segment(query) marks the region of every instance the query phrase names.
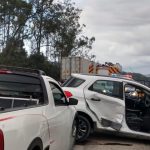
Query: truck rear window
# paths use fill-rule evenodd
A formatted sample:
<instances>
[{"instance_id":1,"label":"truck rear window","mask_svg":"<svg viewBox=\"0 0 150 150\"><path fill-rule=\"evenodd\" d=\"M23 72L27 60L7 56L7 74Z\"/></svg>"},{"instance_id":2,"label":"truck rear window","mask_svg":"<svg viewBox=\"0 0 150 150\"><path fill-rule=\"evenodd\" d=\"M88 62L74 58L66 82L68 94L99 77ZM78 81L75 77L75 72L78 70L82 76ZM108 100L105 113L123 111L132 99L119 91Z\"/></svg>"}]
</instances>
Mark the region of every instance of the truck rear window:
<instances>
[{"instance_id":1,"label":"truck rear window","mask_svg":"<svg viewBox=\"0 0 150 150\"><path fill-rule=\"evenodd\" d=\"M85 80L74 77L70 77L69 79L65 81L62 85L62 87L79 87L83 82L84 84Z\"/></svg>"},{"instance_id":2,"label":"truck rear window","mask_svg":"<svg viewBox=\"0 0 150 150\"><path fill-rule=\"evenodd\" d=\"M15 107L19 107L27 105L34 105L43 101L43 95L40 79L35 77L29 76L20 75L10 74L0 74L0 108L8 108L13 107L12 104Z\"/></svg>"}]
</instances>

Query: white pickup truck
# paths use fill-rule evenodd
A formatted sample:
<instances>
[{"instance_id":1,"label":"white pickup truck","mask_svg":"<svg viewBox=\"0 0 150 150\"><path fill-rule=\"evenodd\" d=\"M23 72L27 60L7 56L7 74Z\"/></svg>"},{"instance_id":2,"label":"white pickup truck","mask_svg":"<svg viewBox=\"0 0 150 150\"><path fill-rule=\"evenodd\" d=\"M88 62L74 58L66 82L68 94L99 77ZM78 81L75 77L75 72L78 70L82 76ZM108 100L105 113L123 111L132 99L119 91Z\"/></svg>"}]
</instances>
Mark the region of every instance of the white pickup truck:
<instances>
[{"instance_id":1,"label":"white pickup truck","mask_svg":"<svg viewBox=\"0 0 150 150\"><path fill-rule=\"evenodd\" d=\"M69 101L67 100L58 83L53 79L45 75L41 75L41 71L32 70L19 68L15 68L7 67L3 66L0 70L0 150L60 150L71 150L74 142L76 130L76 111L73 105L77 105L77 100L73 99Z\"/></svg>"}]
</instances>

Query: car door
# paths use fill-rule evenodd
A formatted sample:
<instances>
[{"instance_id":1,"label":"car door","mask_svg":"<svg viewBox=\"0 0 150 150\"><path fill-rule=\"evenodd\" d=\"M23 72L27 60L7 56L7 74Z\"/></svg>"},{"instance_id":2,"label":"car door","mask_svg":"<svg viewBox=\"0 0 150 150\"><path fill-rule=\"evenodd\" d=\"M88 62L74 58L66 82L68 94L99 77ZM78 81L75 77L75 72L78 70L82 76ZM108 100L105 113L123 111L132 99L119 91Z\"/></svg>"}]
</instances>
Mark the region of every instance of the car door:
<instances>
[{"instance_id":1,"label":"car door","mask_svg":"<svg viewBox=\"0 0 150 150\"><path fill-rule=\"evenodd\" d=\"M70 143L70 138L74 116L73 110L68 106L66 97L65 96L61 89L57 84L53 82L49 82L49 91L50 106L47 110L46 113L47 113L49 126L50 132L50 149L53 150L59 150L57 149L65 150L69 150Z\"/></svg>"},{"instance_id":2,"label":"car door","mask_svg":"<svg viewBox=\"0 0 150 150\"><path fill-rule=\"evenodd\" d=\"M121 129L125 111L125 103L123 99L123 84L122 82L107 80L98 80L84 88L84 92L86 101L89 108L95 115L101 124L105 127L111 127L114 129L119 130Z\"/></svg>"},{"instance_id":3,"label":"car door","mask_svg":"<svg viewBox=\"0 0 150 150\"><path fill-rule=\"evenodd\" d=\"M124 84L125 94L126 112L126 124L128 125L129 129L136 131L141 132L149 133L150 129L150 124L149 126L150 120L150 89L146 88L141 85L139 85L132 83L126 83Z\"/></svg>"}]
</instances>

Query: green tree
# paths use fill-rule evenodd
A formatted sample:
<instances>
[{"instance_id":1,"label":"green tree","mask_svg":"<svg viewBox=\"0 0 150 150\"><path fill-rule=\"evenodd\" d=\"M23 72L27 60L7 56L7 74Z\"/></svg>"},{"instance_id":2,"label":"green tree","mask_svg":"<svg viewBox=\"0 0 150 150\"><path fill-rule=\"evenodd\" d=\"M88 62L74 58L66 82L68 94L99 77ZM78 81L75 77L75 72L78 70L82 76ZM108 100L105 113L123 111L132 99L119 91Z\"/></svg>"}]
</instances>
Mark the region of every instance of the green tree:
<instances>
[{"instance_id":1,"label":"green tree","mask_svg":"<svg viewBox=\"0 0 150 150\"><path fill-rule=\"evenodd\" d=\"M52 4L53 0L30 0L30 4L32 5L32 16L30 20L31 24L30 29L32 37L31 40L32 38L32 51L34 51L40 54L41 50L41 48L45 42L44 43L45 37L44 27L47 22L49 14L52 14L50 13L52 12L48 11Z\"/></svg>"},{"instance_id":2,"label":"green tree","mask_svg":"<svg viewBox=\"0 0 150 150\"><path fill-rule=\"evenodd\" d=\"M27 26L28 19L30 18L31 14L31 10L32 6L25 1L23 0L1 0L0 3L0 45L2 49L6 49L7 45L5 45L11 42L12 39L21 40L23 40L27 38L28 33ZM10 42L9 41L10 39Z\"/></svg>"},{"instance_id":3,"label":"green tree","mask_svg":"<svg viewBox=\"0 0 150 150\"><path fill-rule=\"evenodd\" d=\"M11 40L7 41L6 47L2 50L4 51L0 54L0 64L2 64L12 66L26 66L27 58L27 53L23 47L24 47L24 43L23 40L17 40L12 38L13 39L9 39Z\"/></svg>"},{"instance_id":4,"label":"green tree","mask_svg":"<svg viewBox=\"0 0 150 150\"><path fill-rule=\"evenodd\" d=\"M56 61L59 58L66 56L74 56L76 55L84 57L89 57L89 52L91 51L93 42L95 41L95 37L89 38L87 37L82 34L83 29L86 25L80 25L79 21L80 17L81 10L77 8L76 7L74 3L73 3L69 0L64 0L64 2L53 2L53 0L31 0L32 8L32 12L33 16L31 20L32 24L31 28L32 36L32 50L37 52L39 53L41 52L41 48L45 50L46 52L46 56L51 58Z\"/></svg>"},{"instance_id":5,"label":"green tree","mask_svg":"<svg viewBox=\"0 0 150 150\"><path fill-rule=\"evenodd\" d=\"M79 21L80 17L81 11L80 9L76 8L75 4L70 1L72 0L64 0L64 2L62 3L57 3L53 5L54 10L53 13L55 13L51 16L53 16L52 20L53 24L47 24L47 26L44 26L45 31L49 34L49 37L51 42L50 46L51 46L50 50L50 54L53 58L57 57L62 58L60 57L77 56L81 56L87 58L92 58L96 57L93 55L89 55L90 50L91 52L93 42L95 41L95 37L89 38L88 37L83 35L82 32L85 26L86 25L80 25ZM53 26L54 23L55 27L55 32L48 32L52 30L48 30Z\"/></svg>"},{"instance_id":6,"label":"green tree","mask_svg":"<svg viewBox=\"0 0 150 150\"><path fill-rule=\"evenodd\" d=\"M47 60L47 56L46 58L43 53L40 53L40 54L36 52L33 53L29 56L28 61L27 67L30 67L31 68L44 70L46 74L56 79L57 80L59 80L60 77L58 69L59 69L59 67L57 63L53 63Z\"/></svg>"}]
</instances>

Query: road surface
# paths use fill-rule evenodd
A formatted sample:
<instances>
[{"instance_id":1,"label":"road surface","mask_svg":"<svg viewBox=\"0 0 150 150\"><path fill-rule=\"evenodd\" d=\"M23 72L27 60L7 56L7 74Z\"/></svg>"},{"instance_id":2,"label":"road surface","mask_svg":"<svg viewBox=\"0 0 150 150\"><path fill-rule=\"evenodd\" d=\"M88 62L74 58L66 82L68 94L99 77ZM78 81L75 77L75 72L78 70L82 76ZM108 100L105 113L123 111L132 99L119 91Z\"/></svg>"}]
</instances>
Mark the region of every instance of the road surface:
<instances>
[{"instance_id":1,"label":"road surface","mask_svg":"<svg viewBox=\"0 0 150 150\"><path fill-rule=\"evenodd\" d=\"M150 150L150 141L143 140L139 140L128 138L124 138L113 135L103 134L98 132L89 137L89 138L86 142L78 144L75 145L74 150Z\"/></svg>"}]
</instances>

